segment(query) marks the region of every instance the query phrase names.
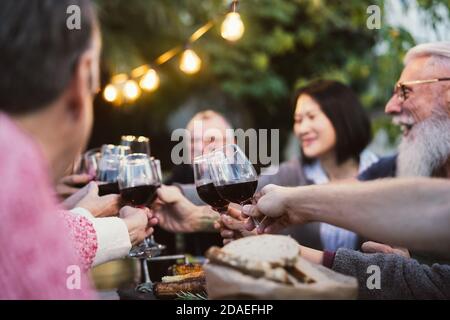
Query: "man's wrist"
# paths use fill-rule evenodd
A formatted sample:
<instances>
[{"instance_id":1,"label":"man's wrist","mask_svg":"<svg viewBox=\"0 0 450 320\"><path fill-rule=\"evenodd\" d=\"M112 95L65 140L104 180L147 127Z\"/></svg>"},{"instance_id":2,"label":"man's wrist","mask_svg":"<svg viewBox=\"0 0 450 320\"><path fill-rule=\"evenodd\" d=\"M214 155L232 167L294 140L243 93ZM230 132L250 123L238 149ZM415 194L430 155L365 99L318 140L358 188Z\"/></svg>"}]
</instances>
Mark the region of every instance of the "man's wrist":
<instances>
[{"instance_id":1,"label":"man's wrist","mask_svg":"<svg viewBox=\"0 0 450 320\"><path fill-rule=\"evenodd\" d=\"M191 226L192 232L216 232L214 226L214 222L218 220L220 215L209 206L195 206L197 213L192 215L193 219L191 221Z\"/></svg>"},{"instance_id":2,"label":"man's wrist","mask_svg":"<svg viewBox=\"0 0 450 320\"><path fill-rule=\"evenodd\" d=\"M290 188L286 190L285 203L286 203L285 208L290 220L293 225L298 224L303 224L309 222L315 221L315 214L316 212L313 208L311 200L314 196L317 189L312 186L304 186L302 187Z\"/></svg>"}]
</instances>

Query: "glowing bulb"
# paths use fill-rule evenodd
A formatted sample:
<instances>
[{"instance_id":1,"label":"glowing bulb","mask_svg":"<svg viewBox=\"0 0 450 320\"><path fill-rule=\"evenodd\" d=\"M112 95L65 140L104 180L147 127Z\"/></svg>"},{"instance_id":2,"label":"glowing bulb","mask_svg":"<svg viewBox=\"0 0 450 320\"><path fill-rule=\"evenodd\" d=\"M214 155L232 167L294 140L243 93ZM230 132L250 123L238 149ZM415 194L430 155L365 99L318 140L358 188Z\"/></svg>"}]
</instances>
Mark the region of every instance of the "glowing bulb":
<instances>
[{"instance_id":1,"label":"glowing bulb","mask_svg":"<svg viewBox=\"0 0 450 320\"><path fill-rule=\"evenodd\" d=\"M153 91L157 89L159 87L160 81L159 77L157 73L154 69L149 69L145 75L144 75L139 84L141 88L147 91Z\"/></svg>"},{"instance_id":2,"label":"glowing bulb","mask_svg":"<svg viewBox=\"0 0 450 320\"><path fill-rule=\"evenodd\" d=\"M115 101L118 97L118 93L117 89L114 85L110 84L106 86L103 93L104 99L109 102L111 102Z\"/></svg>"},{"instance_id":3,"label":"glowing bulb","mask_svg":"<svg viewBox=\"0 0 450 320\"><path fill-rule=\"evenodd\" d=\"M123 89L124 95L128 100L132 101L138 98L141 92L139 87L135 80L128 80L125 84Z\"/></svg>"},{"instance_id":4,"label":"glowing bulb","mask_svg":"<svg viewBox=\"0 0 450 320\"><path fill-rule=\"evenodd\" d=\"M223 38L229 41L235 41L241 38L243 35L245 28L240 16L239 13L235 12L231 12L226 15L225 19L222 24L221 29L221 34Z\"/></svg>"},{"instance_id":5,"label":"glowing bulb","mask_svg":"<svg viewBox=\"0 0 450 320\"><path fill-rule=\"evenodd\" d=\"M196 73L200 70L201 66L201 60L198 56L194 51L190 49L186 49L183 53L181 58L180 69L184 72L188 74L192 74Z\"/></svg>"}]
</instances>

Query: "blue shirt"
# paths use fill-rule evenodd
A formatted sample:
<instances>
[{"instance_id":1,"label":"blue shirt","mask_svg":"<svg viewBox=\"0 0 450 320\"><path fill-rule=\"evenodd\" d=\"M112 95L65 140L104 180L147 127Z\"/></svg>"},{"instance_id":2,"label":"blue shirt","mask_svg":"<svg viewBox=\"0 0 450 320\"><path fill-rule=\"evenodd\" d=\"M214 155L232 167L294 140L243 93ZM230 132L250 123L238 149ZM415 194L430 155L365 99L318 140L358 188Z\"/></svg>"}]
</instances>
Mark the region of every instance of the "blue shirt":
<instances>
[{"instance_id":1,"label":"blue shirt","mask_svg":"<svg viewBox=\"0 0 450 320\"><path fill-rule=\"evenodd\" d=\"M320 237L324 249L330 251L336 251L340 248L356 249L357 243L357 233L325 223L320 223ZM304 168L305 175L309 181L317 185L329 183L328 177L318 160L310 164L305 165ZM359 174L363 173L375 163L377 163L378 159L376 155L371 152L366 150L360 155Z\"/></svg>"}]
</instances>

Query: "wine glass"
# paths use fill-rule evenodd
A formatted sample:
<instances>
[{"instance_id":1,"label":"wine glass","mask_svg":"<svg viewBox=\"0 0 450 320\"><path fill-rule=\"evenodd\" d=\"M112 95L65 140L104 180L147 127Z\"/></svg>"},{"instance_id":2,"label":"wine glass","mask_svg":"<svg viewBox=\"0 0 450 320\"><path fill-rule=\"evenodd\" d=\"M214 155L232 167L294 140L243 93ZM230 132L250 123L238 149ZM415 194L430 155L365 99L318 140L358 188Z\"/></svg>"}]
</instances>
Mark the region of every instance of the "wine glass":
<instances>
[{"instance_id":1,"label":"wine glass","mask_svg":"<svg viewBox=\"0 0 450 320\"><path fill-rule=\"evenodd\" d=\"M119 188L122 199L127 205L136 206L144 206L153 202L156 198L156 189L159 184L158 176L151 162L151 159L145 154L131 154L124 158L120 167L118 181Z\"/></svg>"},{"instance_id":2,"label":"wine glass","mask_svg":"<svg viewBox=\"0 0 450 320\"><path fill-rule=\"evenodd\" d=\"M122 157L123 157L131 153L131 148L128 146L122 145L106 144L102 146L101 150L101 154L102 156L109 155L116 155Z\"/></svg>"},{"instance_id":3,"label":"wine glass","mask_svg":"<svg viewBox=\"0 0 450 320\"><path fill-rule=\"evenodd\" d=\"M118 178L122 157L117 155L107 154L102 156L99 163L99 168L96 179L99 183L98 184L99 192L99 196L102 196L110 194L119 194L119 189L117 180Z\"/></svg>"},{"instance_id":4,"label":"wine glass","mask_svg":"<svg viewBox=\"0 0 450 320\"><path fill-rule=\"evenodd\" d=\"M99 162L101 157L100 148L94 148L96 149L91 149L87 151L83 154L79 155L76 160L72 171L73 174L88 174L94 178L98 175ZM81 183L77 184L74 184L74 187L79 188L85 187L86 183Z\"/></svg>"},{"instance_id":5,"label":"wine glass","mask_svg":"<svg viewBox=\"0 0 450 320\"><path fill-rule=\"evenodd\" d=\"M215 187L213 181L210 171L210 166L209 164L211 156L210 154L207 155L199 156L194 159L193 164L194 175L197 192L199 196L203 201L209 205L216 211L221 214L226 213L228 208L229 202L220 196Z\"/></svg>"},{"instance_id":6,"label":"wine glass","mask_svg":"<svg viewBox=\"0 0 450 320\"><path fill-rule=\"evenodd\" d=\"M99 164L101 157L101 153L99 148L95 148L89 150L84 153L83 158L83 169L84 173L86 173L94 177L96 177L98 173L99 168Z\"/></svg>"},{"instance_id":7,"label":"wine glass","mask_svg":"<svg viewBox=\"0 0 450 320\"><path fill-rule=\"evenodd\" d=\"M125 203L134 206L150 206L156 198L156 190L161 184L160 178L158 174L157 167L154 160L152 160L147 154L132 154L125 157L120 167L120 171L118 179L118 185L122 199ZM166 247L162 245L158 245L155 249L153 246L149 246L149 242L147 238L142 244L137 247L132 249L130 253L130 257L137 257L146 256L148 253L153 254L157 249L160 251Z\"/></svg>"},{"instance_id":8,"label":"wine glass","mask_svg":"<svg viewBox=\"0 0 450 320\"><path fill-rule=\"evenodd\" d=\"M163 180L162 175L161 164L160 160L153 157L150 157L150 162L155 172L157 179L157 187L161 186ZM159 243L154 239L154 235L152 234L149 238L145 239L147 245L155 250L163 251L166 247L165 245Z\"/></svg>"},{"instance_id":9,"label":"wine glass","mask_svg":"<svg viewBox=\"0 0 450 320\"><path fill-rule=\"evenodd\" d=\"M161 185L163 180L162 175L161 163L160 160L153 157L150 157L152 165L153 165L156 171L157 175L160 185Z\"/></svg>"},{"instance_id":10,"label":"wine glass","mask_svg":"<svg viewBox=\"0 0 450 320\"><path fill-rule=\"evenodd\" d=\"M147 154L150 158L150 140L148 137L142 136L126 135L121 136L121 145L129 147L132 153L136 153ZM156 242L153 234L147 239L145 240L146 244L151 247L160 248L165 248L165 246ZM162 178L160 162L156 159L152 157L152 166L157 168L158 175L160 179L160 186L162 182Z\"/></svg>"},{"instance_id":11,"label":"wine glass","mask_svg":"<svg viewBox=\"0 0 450 320\"><path fill-rule=\"evenodd\" d=\"M240 204L242 206L249 204L255 204L254 197L258 183L258 176L254 167L241 149L236 144L231 144L215 150L211 156L209 164L215 188L220 196L227 201ZM257 227L261 223L256 219L252 219Z\"/></svg>"},{"instance_id":12,"label":"wine glass","mask_svg":"<svg viewBox=\"0 0 450 320\"><path fill-rule=\"evenodd\" d=\"M126 146L108 144L102 146L101 151L101 157L99 163L97 176L97 180L99 183L99 196L102 196L110 194L120 194L118 183L118 179L119 171L123 158L130 153L130 148Z\"/></svg>"},{"instance_id":13,"label":"wine glass","mask_svg":"<svg viewBox=\"0 0 450 320\"><path fill-rule=\"evenodd\" d=\"M129 147L132 153L141 153L146 154L150 156L150 138L143 136L125 135L121 137L121 145Z\"/></svg>"},{"instance_id":14,"label":"wine glass","mask_svg":"<svg viewBox=\"0 0 450 320\"><path fill-rule=\"evenodd\" d=\"M122 200L129 205L137 207L149 205L156 199L156 190L160 183L157 172L153 163L148 154L132 154L125 157L122 162L118 178L118 184ZM140 259L141 265L144 275L144 282L137 287L137 290L144 292L151 292L153 285L148 270L146 258L153 257L160 254L161 249L156 247L150 247L145 240L141 244L135 247L130 251L129 256Z\"/></svg>"}]
</instances>

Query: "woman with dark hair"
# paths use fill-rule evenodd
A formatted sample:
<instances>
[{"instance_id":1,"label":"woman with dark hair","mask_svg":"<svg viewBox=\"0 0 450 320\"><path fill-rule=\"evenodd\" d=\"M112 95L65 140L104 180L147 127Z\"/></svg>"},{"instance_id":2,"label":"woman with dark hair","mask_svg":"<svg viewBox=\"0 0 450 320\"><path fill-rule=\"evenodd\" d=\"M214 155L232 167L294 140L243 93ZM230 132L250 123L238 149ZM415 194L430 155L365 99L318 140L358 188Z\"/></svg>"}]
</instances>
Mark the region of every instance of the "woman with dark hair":
<instances>
[{"instance_id":1,"label":"woman with dark hair","mask_svg":"<svg viewBox=\"0 0 450 320\"><path fill-rule=\"evenodd\" d=\"M304 163L310 164L317 160L321 160L322 166L329 166L329 174L333 174L334 167L339 167L338 175L342 176L342 169L358 169L361 155L371 140L371 128L370 121L354 92L348 87L336 81L321 80L299 90L295 97L294 132L301 144L302 155ZM330 176L330 180L336 177Z\"/></svg>"},{"instance_id":2,"label":"woman with dark hair","mask_svg":"<svg viewBox=\"0 0 450 320\"><path fill-rule=\"evenodd\" d=\"M365 150L371 139L371 128L370 121L355 93L347 86L339 82L327 80L318 80L299 90L295 93L294 133L298 139L301 149L301 157L282 163L275 175L260 176L258 190L269 184L274 184L282 186L298 186L310 184L321 184L339 182L350 179L354 179L362 172L378 160L375 155ZM312 223L305 226L291 228L284 231L303 243L317 249L336 250L343 247L353 249L359 247L362 241L352 232L324 223ZM240 236L240 231L245 232L236 221L230 221L228 216L222 216L221 221L221 232L225 243ZM235 219L240 219L236 214Z\"/></svg>"}]
</instances>

